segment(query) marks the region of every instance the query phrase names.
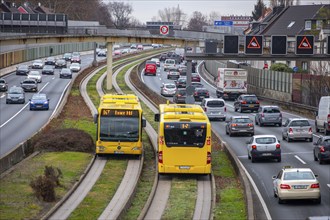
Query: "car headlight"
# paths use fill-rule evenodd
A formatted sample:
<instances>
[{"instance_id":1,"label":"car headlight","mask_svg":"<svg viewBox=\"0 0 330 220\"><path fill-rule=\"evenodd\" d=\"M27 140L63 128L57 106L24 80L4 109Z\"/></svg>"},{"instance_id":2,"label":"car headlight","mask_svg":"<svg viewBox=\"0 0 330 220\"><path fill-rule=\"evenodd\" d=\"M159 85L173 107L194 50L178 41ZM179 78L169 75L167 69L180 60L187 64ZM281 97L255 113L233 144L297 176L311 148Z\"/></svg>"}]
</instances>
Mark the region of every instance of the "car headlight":
<instances>
[{"instance_id":1,"label":"car headlight","mask_svg":"<svg viewBox=\"0 0 330 220\"><path fill-rule=\"evenodd\" d=\"M34 104L34 102L32 101L29 103Z\"/></svg>"},{"instance_id":2,"label":"car headlight","mask_svg":"<svg viewBox=\"0 0 330 220\"><path fill-rule=\"evenodd\" d=\"M45 101L44 104L48 104L48 101Z\"/></svg>"}]
</instances>

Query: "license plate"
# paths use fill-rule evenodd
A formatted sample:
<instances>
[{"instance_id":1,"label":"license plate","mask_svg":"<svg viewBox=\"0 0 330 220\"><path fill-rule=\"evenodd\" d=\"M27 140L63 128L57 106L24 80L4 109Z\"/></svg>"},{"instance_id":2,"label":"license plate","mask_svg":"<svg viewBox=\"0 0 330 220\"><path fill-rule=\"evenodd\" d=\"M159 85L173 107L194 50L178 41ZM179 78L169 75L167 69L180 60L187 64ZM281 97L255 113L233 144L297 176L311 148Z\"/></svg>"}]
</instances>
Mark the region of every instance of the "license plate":
<instances>
[{"instance_id":1,"label":"license plate","mask_svg":"<svg viewBox=\"0 0 330 220\"><path fill-rule=\"evenodd\" d=\"M307 185L294 185L293 188L296 189L307 189Z\"/></svg>"},{"instance_id":2,"label":"license plate","mask_svg":"<svg viewBox=\"0 0 330 220\"><path fill-rule=\"evenodd\" d=\"M190 166L179 166L179 169L189 170L190 168Z\"/></svg>"},{"instance_id":3,"label":"license plate","mask_svg":"<svg viewBox=\"0 0 330 220\"><path fill-rule=\"evenodd\" d=\"M124 152L120 151L114 151L115 154L124 154Z\"/></svg>"},{"instance_id":4,"label":"license plate","mask_svg":"<svg viewBox=\"0 0 330 220\"><path fill-rule=\"evenodd\" d=\"M271 156L273 154L269 153L264 153L261 155L266 156Z\"/></svg>"},{"instance_id":5,"label":"license plate","mask_svg":"<svg viewBox=\"0 0 330 220\"><path fill-rule=\"evenodd\" d=\"M249 107L254 107L254 105L249 105Z\"/></svg>"}]
</instances>

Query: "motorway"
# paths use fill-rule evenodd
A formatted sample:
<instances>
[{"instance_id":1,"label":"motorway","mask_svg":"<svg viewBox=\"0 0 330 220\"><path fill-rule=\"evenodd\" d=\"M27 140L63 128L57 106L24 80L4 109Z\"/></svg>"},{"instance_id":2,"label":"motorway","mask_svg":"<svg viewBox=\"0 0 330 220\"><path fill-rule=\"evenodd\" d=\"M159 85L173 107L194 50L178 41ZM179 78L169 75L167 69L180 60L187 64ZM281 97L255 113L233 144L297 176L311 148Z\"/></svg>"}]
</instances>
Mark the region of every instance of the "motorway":
<instances>
[{"instance_id":1,"label":"motorway","mask_svg":"<svg viewBox=\"0 0 330 220\"><path fill-rule=\"evenodd\" d=\"M255 134L271 134L276 135L281 142L282 156L282 162L280 163L273 161L261 161L253 164L248 160L246 146L245 142L251 138L247 136L231 137L225 134L225 122L219 121L212 121L212 127L216 133L220 135L221 139L231 147L255 183L257 190L261 193L263 206L269 207L265 209L266 216L273 219L305 219L310 216L330 216L330 168L329 164L321 165L314 161L313 156L313 144L309 142L298 141L289 143L282 140L281 127L270 127L272 126L263 127L255 126ZM273 195L273 184L272 176L277 174L285 165L289 165L299 168L307 167L312 169L314 173L319 175L318 179L320 183L322 201L319 206L310 201L294 201L283 204L278 204L278 200ZM160 94L160 87L162 83L175 82L172 80L168 80L161 66L158 70L157 76L145 76L141 72L141 77L147 86L159 94ZM227 108L227 117L238 115L248 115L253 121L255 114L251 113L240 113L234 112L233 106L233 102L227 100L226 104ZM210 92L210 97L216 97L215 88L202 79L201 81ZM282 111L283 119L290 117L301 117ZM319 134L314 134L314 142L316 141ZM311 125L315 125L314 121L310 120ZM314 126L312 131L315 131Z\"/></svg>"},{"instance_id":2,"label":"motorway","mask_svg":"<svg viewBox=\"0 0 330 220\"><path fill-rule=\"evenodd\" d=\"M28 139L40 129L51 118L59 104L66 88L67 88L71 80L69 79L60 79L59 76L60 69L55 69L55 75L43 75L42 82L38 84L39 93L46 93L50 101L50 107L48 111L29 111L29 100L34 93L25 93L25 104L6 104L6 96L4 92L0 92L0 138L1 142L0 151L0 158L11 151L14 147ZM8 82L8 88L14 85L20 86L20 82L27 77L26 76L16 75L14 72L3 77ZM81 67L82 69L91 64L93 60L93 54L88 55L82 55ZM79 74L77 73L73 73L73 79ZM106 58L97 58L98 60Z\"/></svg>"}]
</instances>

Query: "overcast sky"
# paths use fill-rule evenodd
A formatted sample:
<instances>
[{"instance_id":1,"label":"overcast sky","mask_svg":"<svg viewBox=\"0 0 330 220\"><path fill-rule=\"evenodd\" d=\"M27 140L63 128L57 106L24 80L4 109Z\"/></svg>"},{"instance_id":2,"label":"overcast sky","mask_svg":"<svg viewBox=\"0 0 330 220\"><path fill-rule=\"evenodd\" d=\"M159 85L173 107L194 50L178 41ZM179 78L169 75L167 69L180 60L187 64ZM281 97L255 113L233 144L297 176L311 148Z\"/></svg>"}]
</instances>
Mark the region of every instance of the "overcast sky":
<instances>
[{"instance_id":1,"label":"overcast sky","mask_svg":"<svg viewBox=\"0 0 330 220\"><path fill-rule=\"evenodd\" d=\"M203 13L208 15L210 12L214 11L218 12L221 16L232 15L246 15L251 16L254 9L254 6L257 2L257 0L203 0L205 1L197 0L134 0L117 0L117 2L123 2L131 4L133 8L132 16L133 16L142 22L151 21L152 16L157 16L159 10L163 10L165 8L170 8L179 6L188 17L191 16L194 11L199 11ZM300 5L309 5L315 3L319 4L322 3L329 4L329 0L328 1L320 0L300 0ZM269 0L264 0L265 5L269 7ZM102 0L105 2L109 2L111 0Z\"/></svg>"}]
</instances>

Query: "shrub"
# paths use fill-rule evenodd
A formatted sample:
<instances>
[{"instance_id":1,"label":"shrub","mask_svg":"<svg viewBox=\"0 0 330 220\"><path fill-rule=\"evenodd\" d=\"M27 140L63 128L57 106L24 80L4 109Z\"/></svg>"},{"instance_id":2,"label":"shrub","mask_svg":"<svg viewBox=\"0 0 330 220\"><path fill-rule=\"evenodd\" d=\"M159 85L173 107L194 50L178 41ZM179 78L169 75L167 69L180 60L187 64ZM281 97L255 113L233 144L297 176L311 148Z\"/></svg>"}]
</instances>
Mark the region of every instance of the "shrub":
<instances>
[{"instance_id":1,"label":"shrub","mask_svg":"<svg viewBox=\"0 0 330 220\"><path fill-rule=\"evenodd\" d=\"M278 71L283 72L293 72L292 68L290 68L287 64L279 63L275 63L271 65L270 70Z\"/></svg>"}]
</instances>

